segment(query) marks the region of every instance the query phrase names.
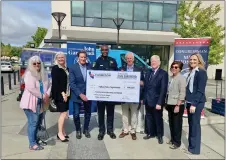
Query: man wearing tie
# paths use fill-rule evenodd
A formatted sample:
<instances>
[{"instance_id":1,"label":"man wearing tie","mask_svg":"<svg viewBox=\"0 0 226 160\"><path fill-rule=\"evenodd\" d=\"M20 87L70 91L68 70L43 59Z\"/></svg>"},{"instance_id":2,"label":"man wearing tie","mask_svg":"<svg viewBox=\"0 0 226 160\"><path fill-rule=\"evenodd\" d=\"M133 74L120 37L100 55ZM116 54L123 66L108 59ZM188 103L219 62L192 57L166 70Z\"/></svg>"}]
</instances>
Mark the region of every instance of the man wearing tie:
<instances>
[{"instance_id":1,"label":"man wearing tie","mask_svg":"<svg viewBox=\"0 0 226 160\"><path fill-rule=\"evenodd\" d=\"M160 57L154 54L151 58L151 65L152 69L148 71L147 72L145 76L144 87L144 101L146 112L147 134L143 139L147 140L148 139L156 137L158 138L158 143L161 144L163 143L163 137L164 133L163 124L163 106L165 102L167 92L168 80L168 73L160 68L161 60L160 62Z\"/></svg>"},{"instance_id":2,"label":"man wearing tie","mask_svg":"<svg viewBox=\"0 0 226 160\"><path fill-rule=\"evenodd\" d=\"M86 76L87 70L91 68L86 62L87 58L87 55L85 51L81 51L77 53L78 58L78 62L76 64L72 65L69 71L69 78L71 90L72 91L71 95L71 99L73 102L73 118L76 130L76 137L77 139L81 139L82 135L81 133L80 114L80 109L83 104L85 112L84 120L83 133L85 136L85 137L89 138L91 137L88 129L90 121L91 115L91 101L88 100L85 94L86 94Z\"/></svg>"}]
</instances>

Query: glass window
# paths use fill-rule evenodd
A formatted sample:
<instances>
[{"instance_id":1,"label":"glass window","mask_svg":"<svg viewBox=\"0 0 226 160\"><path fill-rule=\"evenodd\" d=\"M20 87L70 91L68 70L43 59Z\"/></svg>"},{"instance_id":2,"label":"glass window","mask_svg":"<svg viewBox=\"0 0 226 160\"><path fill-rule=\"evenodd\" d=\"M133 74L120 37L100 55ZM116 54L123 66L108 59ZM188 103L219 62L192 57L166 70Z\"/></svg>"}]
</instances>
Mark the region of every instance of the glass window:
<instances>
[{"instance_id":1,"label":"glass window","mask_svg":"<svg viewBox=\"0 0 226 160\"><path fill-rule=\"evenodd\" d=\"M103 4L102 9L102 17L105 18L117 18L117 2L102 2L102 6Z\"/></svg>"},{"instance_id":2,"label":"glass window","mask_svg":"<svg viewBox=\"0 0 226 160\"><path fill-rule=\"evenodd\" d=\"M118 18L124 18L126 20L132 20L133 16L133 2L119 2L119 5Z\"/></svg>"},{"instance_id":3,"label":"glass window","mask_svg":"<svg viewBox=\"0 0 226 160\"><path fill-rule=\"evenodd\" d=\"M144 22L148 21L148 3L146 2L135 2L134 5L134 20L141 21L146 21Z\"/></svg>"},{"instance_id":4,"label":"glass window","mask_svg":"<svg viewBox=\"0 0 226 160\"><path fill-rule=\"evenodd\" d=\"M149 23L149 30L156 31L161 31L162 29L162 23Z\"/></svg>"},{"instance_id":5,"label":"glass window","mask_svg":"<svg viewBox=\"0 0 226 160\"><path fill-rule=\"evenodd\" d=\"M170 1L164 1L164 3L177 4L177 0L172 0Z\"/></svg>"},{"instance_id":6,"label":"glass window","mask_svg":"<svg viewBox=\"0 0 226 160\"><path fill-rule=\"evenodd\" d=\"M82 17L72 17L72 26L84 26L84 18Z\"/></svg>"},{"instance_id":7,"label":"glass window","mask_svg":"<svg viewBox=\"0 0 226 160\"><path fill-rule=\"evenodd\" d=\"M72 9L71 7L72 11L72 16L83 17L84 15L84 1L72 1Z\"/></svg>"},{"instance_id":8,"label":"glass window","mask_svg":"<svg viewBox=\"0 0 226 160\"><path fill-rule=\"evenodd\" d=\"M172 27L175 27L175 24L164 24L163 22L163 31L172 31Z\"/></svg>"},{"instance_id":9,"label":"glass window","mask_svg":"<svg viewBox=\"0 0 226 160\"><path fill-rule=\"evenodd\" d=\"M96 1L94 2L90 1L86 1L86 17L97 17L97 18L101 17L101 2Z\"/></svg>"},{"instance_id":10,"label":"glass window","mask_svg":"<svg viewBox=\"0 0 226 160\"><path fill-rule=\"evenodd\" d=\"M114 24L113 20L109 19L102 19L102 27L105 28L116 28L115 24Z\"/></svg>"},{"instance_id":11,"label":"glass window","mask_svg":"<svg viewBox=\"0 0 226 160\"><path fill-rule=\"evenodd\" d=\"M149 20L152 22L162 22L162 16L163 4L161 3L150 3L149 10Z\"/></svg>"},{"instance_id":12,"label":"glass window","mask_svg":"<svg viewBox=\"0 0 226 160\"><path fill-rule=\"evenodd\" d=\"M136 67L143 68L145 67L145 64L140 61L137 57L135 57L134 64Z\"/></svg>"},{"instance_id":13,"label":"glass window","mask_svg":"<svg viewBox=\"0 0 226 160\"><path fill-rule=\"evenodd\" d=\"M132 29L132 21L127 21L125 20L122 25L121 28L124 29Z\"/></svg>"},{"instance_id":14,"label":"glass window","mask_svg":"<svg viewBox=\"0 0 226 160\"><path fill-rule=\"evenodd\" d=\"M176 9L177 5L171 4L164 4L163 11L163 22L171 23L175 23L176 21L176 16L177 12Z\"/></svg>"},{"instance_id":15,"label":"glass window","mask_svg":"<svg viewBox=\"0 0 226 160\"><path fill-rule=\"evenodd\" d=\"M97 18L86 18L85 22L86 24L86 26L95 27L101 27L101 19Z\"/></svg>"},{"instance_id":16,"label":"glass window","mask_svg":"<svg viewBox=\"0 0 226 160\"><path fill-rule=\"evenodd\" d=\"M134 22L134 29L141 30L147 30L147 22Z\"/></svg>"}]
</instances>

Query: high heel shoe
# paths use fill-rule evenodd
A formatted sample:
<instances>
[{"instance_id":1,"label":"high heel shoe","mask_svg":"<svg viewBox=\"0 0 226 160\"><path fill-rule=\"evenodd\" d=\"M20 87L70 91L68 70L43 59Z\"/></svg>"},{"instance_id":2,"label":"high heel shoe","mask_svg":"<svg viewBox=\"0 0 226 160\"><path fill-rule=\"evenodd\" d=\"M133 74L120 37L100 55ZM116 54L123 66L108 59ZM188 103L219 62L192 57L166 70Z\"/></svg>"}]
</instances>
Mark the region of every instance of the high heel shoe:
<instances>
[{"instance_id":1,"label":"high heel shoe","mask_svg":"<svg viewBox=\"0 0 226 160\"><path fill-rule=\"evenodd\" d=\"M61 140L58 135L57 133L57 139L61 141L62 142L68 142L69 140L65 138L64 140Z\"/></svg>"}]
</instances>

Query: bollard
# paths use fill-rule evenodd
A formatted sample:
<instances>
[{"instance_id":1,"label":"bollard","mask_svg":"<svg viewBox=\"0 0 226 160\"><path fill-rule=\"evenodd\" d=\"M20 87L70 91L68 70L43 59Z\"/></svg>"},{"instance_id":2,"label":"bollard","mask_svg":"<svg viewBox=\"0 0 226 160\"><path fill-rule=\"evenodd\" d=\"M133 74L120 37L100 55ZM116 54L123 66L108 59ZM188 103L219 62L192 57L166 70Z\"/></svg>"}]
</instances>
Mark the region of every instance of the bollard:
<instances>
[{"instance_id":1,"label":"bollard","mask_svg":"<svg viewBox=\"0 0 226 160\"><path fill-rule=\"evenodd\" d=\"M11 75L12 74L8 73L8 77L9 85L9 90L13 89L12 88L11 81Z\"/></svg>"},{"instance_id":2,"label":"bollard","mask_svg":"<svg viewBox=\"0 0 226 160\"><path fill-rule=\"evenodd\" d=\"M3 76L1 76L1 95L4 95L4 85Z\"/></svg>"},{"instance_id":3,"label":"bollard","mask_svg":"<svg viewBox=\"0 0 226 160\"><path fill-rule=\"evenodd\" d=\"M20 71L18 70L17 74L18 72L18 82L20 82Z\"/></svg>"},{"instance_id":4,"label":"bollard","mask_svg":"<svg viewBox=\"0 0 226 160\"><path fill-rule=\"evenodd\" d=\"M13 72L14 84L15 86L16 84L16 72Z\"/></svg>"}]
</instances>

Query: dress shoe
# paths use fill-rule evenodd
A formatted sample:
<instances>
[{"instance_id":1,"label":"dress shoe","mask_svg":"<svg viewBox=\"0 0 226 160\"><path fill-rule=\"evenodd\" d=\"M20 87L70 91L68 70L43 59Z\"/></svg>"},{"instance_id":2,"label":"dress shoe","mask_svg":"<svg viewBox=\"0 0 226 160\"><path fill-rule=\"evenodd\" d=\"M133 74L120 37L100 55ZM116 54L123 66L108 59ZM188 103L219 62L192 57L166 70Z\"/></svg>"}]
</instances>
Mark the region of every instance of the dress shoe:
<instances>
[{"instance_id":1,"label":"dress shoe","mask_svg":"<svg viewBox=\"0 0 226 160\"><path fill-rule=\"evenodd\" d=\"M142 138L145 140L147 140L151 138L154 138L156 136L146 135L146 136Z\"/></svg>"},{"instance_id":2,"label":"dress shoe","mask_svg":"<svg viewBox=\"0 0 226 160\"><path fill-rule=\"evenodd\" d=\"M137 138L136 133L131 133L132 140L136 140Z\"/></svg>"},{"instance_id":3,"label":"dress shoe","mask_svg":"<svg viewBox=\"0 0 226 160\"><path fill-rule=\"evenodd\" d=\"M77 131L76 133L76 137L77 139L81 139L82 137L81 131Z\"/></svg>"},{"instance_id":4,"label":"dress shoe","mask_svg":"<svg viewBox=\"0 0 226 160\"><path fill-rule=\"evenodd\" d=\"M65 138L64 140L60 139L58 135L57 134L57 139L61 141L62 142L68 142L69 140Z\"/></svg>"},{"instance_id":5,"label":"dress shoe","mask_svg":"<svg viewBox=\"0 0 226 160\"><path fill-rule=\"evenodd\" d=\"M162 137L158 137L158 142L159 144L163 144L163 140Z\"/></svg>"},{"instance_id":6,"label":"dress shoe","mask_svg":"<svg viewBox=\"0 0 226 160\"><path fill-rule=\"evenodd\" d=\"M83 134L86 136L84 137L91 138L91 136L88 130L84 130L86 131L83 131Z\"/></svg>"},{"instance_id":7,"label":"dress shoe","mask_svg":"<svg viewBox=\"0 0 226 160\"><path fill-rule=\"evenodd\" d=\"M107 134L111 137L109 138L116 139L116 135L112 132L107 132Z\"/></svg>"},{"instance_id":8,"label":"dress shoe","mask_svg":"<svg viewBox=\"0 0 226 160\"><path fill-rule=\"evenodd\" d=\"M104 136L104 133L99 133L98 136L98 140L103 140Z\"/></svg>"},{"instance_id":9,"label":"dress shoe","mask_svg":"<svg viewBox=\"0 0 226 160\"><path fill-rule=\"evenodd\" d=\"M119 138L123 138L128 135L130 134L128 133L126 133L122 132L119 136Z\"/></svg>"}]
</instances>

